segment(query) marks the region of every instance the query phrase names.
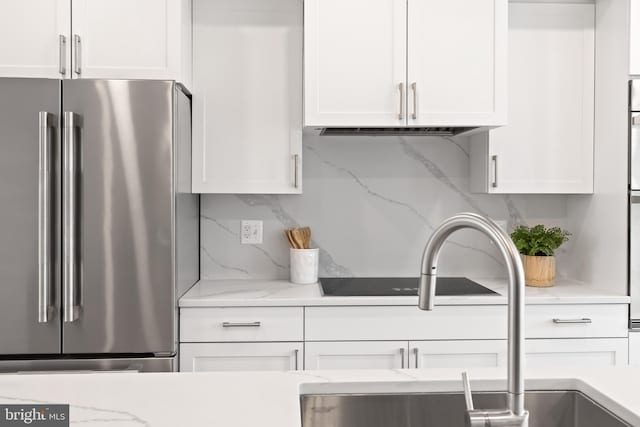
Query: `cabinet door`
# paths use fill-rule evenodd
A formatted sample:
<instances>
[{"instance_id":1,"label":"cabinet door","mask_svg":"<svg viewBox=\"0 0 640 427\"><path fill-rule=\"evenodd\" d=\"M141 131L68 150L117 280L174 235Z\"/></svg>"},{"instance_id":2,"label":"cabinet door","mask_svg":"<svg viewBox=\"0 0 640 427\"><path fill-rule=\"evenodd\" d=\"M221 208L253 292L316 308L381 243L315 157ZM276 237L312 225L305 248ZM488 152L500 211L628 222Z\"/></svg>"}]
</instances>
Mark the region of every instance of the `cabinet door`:
<instances>
[{"instance_id":1,"label":"cabinet door","mask_svg":"<svg viewBox=\"0 0 640 427\"><path fill-rule=\"evenodd\" d=\"M302 369L303 357L303 343L180 343L180 372L234 371L285 371Z\"/></svg>"},{"instance_id":2,"label":"cabinet door","mask_svg":"<svg viewBox=\"0 0 640 427\"><path fill-rule=\"evenodd\" d=\"M304 0L305 102L305 127L357 127L402 126L406 123L406 0Z\"/></svg>"},{"instance_id":3,"label":"cabinet door","mask_svg":"<svg viewBox=\"0 0 640 427\"><path fill-rule=\"evenodd\" d=\"M510 3L509 74L509 125L472 139L472 187L483 182L487 191L493 193L593 193L594 101L594 34L595 6L590 4L524 3ZM485 170L484 177L474 176L473 163L480 162L479 168ZM480 148L488 142L487 149ZM475 153L478 149L485 153Z\"/></svg>"},{"instance_id":4,"label":"cabinet door","mask_svg":"<svg viewBox=\"0 0 640 427\"><path fill-rule=\"evenodd\" d=\"M194 92L194 100L193 188L196 193L302 193L302 3L298 0L281 0L265 2L261 0L199 0L194 3Z\"/></svg>"},{"instance_id":5,"label":"cabinet door","mask_svg":"<svg viewBox=\"0 0 640 427\"><path fill-rule=\"evenodd\" d=\"M507 340L458 340L456 341L409 341L409 368L473 368L506 366Z\"/></svg>"},{"instance_id":6,"label":"cabinet door","mask_svg":"<svg viewBox=\"0 0 640 427\"><path fill-rule=\"evenodd\" d=\"M525 350L526 367L530 368L567 367L594 367L623 366L628 364L628 338L613 338L611 339L530 339L526 341Z\"/></svg>"},{"instance_id":7,"label":"cabinet door","mask_svg":"<svg viewBox=\"0 0 640 427\"><path fill-rule=\"evenodd\" d=\"M182 32L191 30L189 24L191 17L189 0L85 0L73 2L73 50L73 77L111 79L173 79L189 84L189 77L186 71L190 66L186 63L190 49L190 36Z\"/></svg>"},{"instance_id":8,"label":"cabinet door","mask_svg":"<svg viewBox=\"0 0 640 427\"><path fill-rule=\"evenodd\" d=\"M409 126L485 126L506 124L507 96L507 0L408 0L408 76Z\"/></svg>"},{"instance_id":9,"label":"cabinet door","mask_svg":"<svg viewBox=\"0 0 640 427\"><path fill-rule=\"evenodd\" d=\"M71 0L21 0L19 1L4 1L0 7L0 77L18 77L61 78L69 75L69 35L71 28Z\"/></svg>"},{"instance_id":10,"label":"cabinet door","mask_svg":"<svg viewBox=\"0 0 640 427\"><path fill-rule=\"evenodd\" d=\"M359 369L399 369L408 367L407 349L407 341L353 341L355 342L305 342L305 369L312 370Z\"/></svg>"}]
</instances>

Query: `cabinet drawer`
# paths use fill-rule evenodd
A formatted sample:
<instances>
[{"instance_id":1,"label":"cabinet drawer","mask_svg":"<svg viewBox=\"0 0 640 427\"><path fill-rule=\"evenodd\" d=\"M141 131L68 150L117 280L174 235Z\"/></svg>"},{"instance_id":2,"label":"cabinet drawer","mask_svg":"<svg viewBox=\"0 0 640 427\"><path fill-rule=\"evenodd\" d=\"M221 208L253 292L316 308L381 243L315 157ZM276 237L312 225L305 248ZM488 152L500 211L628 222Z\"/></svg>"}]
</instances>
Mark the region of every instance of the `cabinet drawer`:
<instances>
[{"instance_id":1,"label":"cabinet drawer","mask_svg":"<svg viewBox=\"0 0 640 427\"><path fill-rule=\"evenodd\" d=\"M526 309L526 327L525 334L526 338L593 338L616 337L627 337L628 333L627 322L627 306L622 304L596 304L588 305L529 305Z\"/></svg>"},{"instance_id":2,"label":"cabinet drawer","mask_svg":"<svg viewBox=\"0 0 640 427\"><path fill-rule=\"evenodd\" d=\"M416 306L325 307L307 307L305 314L305 336L307 341L379 340L480 339L504 339L507 335L507 306L438 306L432 311L422 311Z\"/></svg>"},{"instance_id":3,"label":"cabinet drawer","mask_svg":"<svg viewBox=\"0 0 640 427\"><path fill-rule=\"evenodd\" d=\"M264 341L303 341L303 309L299 307L273 307L234 308L190 308L181 310L180 319L180 342L233 342Z\"/></svg>"}]
</instances>

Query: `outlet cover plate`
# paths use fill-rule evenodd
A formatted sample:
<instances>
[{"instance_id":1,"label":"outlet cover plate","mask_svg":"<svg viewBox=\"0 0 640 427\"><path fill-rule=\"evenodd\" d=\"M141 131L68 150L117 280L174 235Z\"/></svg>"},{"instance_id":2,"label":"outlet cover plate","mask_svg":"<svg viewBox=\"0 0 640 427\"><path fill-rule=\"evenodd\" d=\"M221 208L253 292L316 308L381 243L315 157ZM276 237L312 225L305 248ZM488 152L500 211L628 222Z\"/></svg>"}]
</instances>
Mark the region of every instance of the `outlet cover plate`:
<instances>
[{"instance_id":1,"label":"outlet cover plate","mask_svg":"<svg viewBox=\"0 0 640 427\"><path fill-rule=\"evenodd\" d=\"M263 244L263 220L241 220L241 244Z\"/></svg>"}]
</instances>

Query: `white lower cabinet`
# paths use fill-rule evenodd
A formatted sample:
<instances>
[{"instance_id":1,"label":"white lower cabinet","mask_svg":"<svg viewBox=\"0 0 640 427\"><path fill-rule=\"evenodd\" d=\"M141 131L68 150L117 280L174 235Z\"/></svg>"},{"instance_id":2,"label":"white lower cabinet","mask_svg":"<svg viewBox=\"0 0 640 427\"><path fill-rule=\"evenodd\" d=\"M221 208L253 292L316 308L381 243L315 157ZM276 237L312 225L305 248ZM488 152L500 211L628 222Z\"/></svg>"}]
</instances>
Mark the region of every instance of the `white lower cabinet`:
<instances>
[{"instance_id":1,"label":"white lower cabinet","mask_svg":"<svg viewBox=\"0 0 640 427\"><path fill-rule=\"evenodd\" d=\"M611 338L609 339L535 339L527 340L525 350L525 361L527 367L535 368L548 367L594 367L623 366L628 364L628 338Z\"/></svg>"},{"instance_id":2,"label":"white lower cabinet","mask_svg":"<svg viewBox=\"0 0 640 427\"><path fill-rule=\"evenodd\" d=\"M305 369L309 370L362 369L400 369L408 366L408 341L360 341L356 342L305 342Z\"/></svg>"},{"instance_id":3,"label":"white lower cabinet","mask_svg":"<svg viewBox=\"0 0 640 427\"><path fill-rule=\"evenodd\" d=\"M181 309L180 346L180 371L293 370L386 369L415 369L507 367L506 305L485 306L441 306L429 313L410 306L311 307L208 307ZM629 358L640 365L640 333L634 338L630 350L626 304L556 304L526 306L525 342L525 362L527 367L603 367L629 364Z\"/></svg>"},{"instance_id":4,"label":"white lower cabinet","mask_svg":"<svg viewBox=\"0 0 640 427\"><path fill-rule=\"evenodd\" d=\"M234 371L285 371L303 369L303 343L299 342L289 343L277 343L180 343L180 372Z\"/></svg>"},{"instance_id":5,"label":"white lower cabinet","mask_svg":"<svg viewBox=\"0 0 640 427\"><path fill-rule=\"evenodd\" d=\"M409 341L409 367L421 369L434 368L465 368L496 367L506 365L507 345L506 340L460 340L456 341Z\"/></svg>"}]
</instances>

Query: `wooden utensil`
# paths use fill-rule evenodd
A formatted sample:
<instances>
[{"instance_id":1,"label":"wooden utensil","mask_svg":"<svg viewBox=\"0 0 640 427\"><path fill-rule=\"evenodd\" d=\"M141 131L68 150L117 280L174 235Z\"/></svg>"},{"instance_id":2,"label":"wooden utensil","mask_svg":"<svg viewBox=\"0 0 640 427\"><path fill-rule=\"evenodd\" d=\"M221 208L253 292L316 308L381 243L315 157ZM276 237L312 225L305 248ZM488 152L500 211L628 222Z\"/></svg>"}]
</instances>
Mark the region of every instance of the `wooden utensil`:
<instances>
[{"instance_id":1,"label":"wooden utensil","mask_svg":"<svg viewBox=\"0 0 640 427\"><path fill-rule=\"evenodd\" d=\"M296 244L291 235L291 230L287 229L285 232L286 237L290 245L290 247L296 249Z\"/></svg>"},{"instance_id":2,"label":"wooden utensil","mask_svg":"<svg viewBox=\"0 0 640 427\"><path fill-rule=\"evenodd\" d=\"M301 228L293 228L285 230L285 234L290 245L294 249L310 249L311 231L309 227L303 227Z\"/></svg>"},{"instance_id":3,"label":"wooden utensil","mask_svg":"<svg viewBox=\"0 0 640 427\"><path fill-rule=\"evenodd\" d=\"M292 238L295 243L295 248L300 249L304 249L304 242L302 233L299 228L293 228L291 231Z\"/></svg>"},{"instance_id":4,"label":"wooden utensil","mask_svg":"<svg viewBox=\"0 0 640 427\"><path fill-rule=\"evenodd\" d=\"M305 249L310 249L311 233L310 227L304 227L299 229L300 231L302 236L303 246Z\"/></svg>"}]
</instances>

